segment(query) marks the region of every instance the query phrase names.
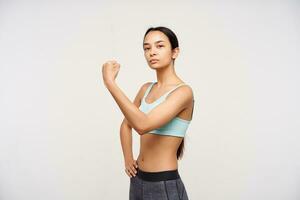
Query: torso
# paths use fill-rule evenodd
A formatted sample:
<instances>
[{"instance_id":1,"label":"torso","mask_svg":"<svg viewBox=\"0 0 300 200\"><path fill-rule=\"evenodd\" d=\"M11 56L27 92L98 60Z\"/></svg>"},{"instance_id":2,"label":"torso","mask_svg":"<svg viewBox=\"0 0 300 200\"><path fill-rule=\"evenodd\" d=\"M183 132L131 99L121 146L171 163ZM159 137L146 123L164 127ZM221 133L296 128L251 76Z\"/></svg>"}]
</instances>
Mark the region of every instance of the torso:
<instances>
[{"instance_id":1,"label":"torso","mask_svg":"<svg viewBox=\"0 0 300 200\"><path fill-rule=\"evenodd\" d=\"M164 136L152 134L145 134L140 137L140 152L137 160L139 168L144 171L150 171L150 172L170 170L177 169L177 160L176 156L177 150L182 140L182 138L170 136Z\"/></svg>"},{"instance_id":2,"label":"torso","mask_svg":"<svg viewBox=\"0 0 300 200\"><path fill-rule=\"evenodd\" d=\"M140 151L137 160L139 168L144 171L153 172L171 170L178 169L177 150L181 143L183 138L182 137L168 136L148 133L140 136ZM191 101L190 105L185 109L180 112L177 116L183 119L190 120L192 112L193 105L193 101ZM157 97L153 97L150 99L147 98L148 102L152 102L160 96L159 94Z\"/></svg>"}]
</instances>

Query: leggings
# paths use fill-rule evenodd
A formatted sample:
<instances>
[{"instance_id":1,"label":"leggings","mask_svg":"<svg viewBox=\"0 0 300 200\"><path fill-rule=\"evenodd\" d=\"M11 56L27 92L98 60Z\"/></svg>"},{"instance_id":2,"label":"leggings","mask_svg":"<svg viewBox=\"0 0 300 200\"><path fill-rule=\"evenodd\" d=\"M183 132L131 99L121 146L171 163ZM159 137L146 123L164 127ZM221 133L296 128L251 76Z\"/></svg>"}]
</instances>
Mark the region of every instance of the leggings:
<instances>
[{"instance_id":1,"label":"leggings","mask_svg":"<svg viewBox=\"0 0 300 200\"><path fill-rule=\"evenodd\" d=\"M129 200L188 200L187 193L183 181L179 175L178 170L172 170L156 172L147 172L140 170L138 167L136 176L132 176L130 179Z\"/></svg>"}]
</instances>

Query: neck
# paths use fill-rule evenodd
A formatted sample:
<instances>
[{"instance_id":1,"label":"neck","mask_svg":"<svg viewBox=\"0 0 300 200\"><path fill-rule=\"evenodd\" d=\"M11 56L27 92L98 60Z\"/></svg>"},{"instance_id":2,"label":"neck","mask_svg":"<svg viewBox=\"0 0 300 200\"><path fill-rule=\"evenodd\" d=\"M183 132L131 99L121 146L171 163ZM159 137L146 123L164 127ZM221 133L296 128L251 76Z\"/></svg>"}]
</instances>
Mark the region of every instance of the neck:
<instances>
[{"instance_id":1,"label":"neck","mask_svg":"<svg viewBox=\"0 0 300 200\"><path fill-rule=\"evenodd\" d=\"M177 85L179 81L180 82L183 82L177 75L175 71L174 66L173 64L168 65L168 66L157 69L156 70L157 82L157 86L158 88L163 87L170 85Z\"/></svg>"}]
</instances>

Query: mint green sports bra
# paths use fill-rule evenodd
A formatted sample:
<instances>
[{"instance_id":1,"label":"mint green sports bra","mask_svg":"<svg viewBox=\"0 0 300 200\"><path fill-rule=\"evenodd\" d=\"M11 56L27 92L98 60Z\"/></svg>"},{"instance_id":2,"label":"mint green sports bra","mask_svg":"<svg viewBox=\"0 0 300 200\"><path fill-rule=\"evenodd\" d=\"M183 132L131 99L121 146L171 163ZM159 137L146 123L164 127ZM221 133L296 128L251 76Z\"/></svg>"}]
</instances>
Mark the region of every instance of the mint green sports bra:
<instances>
[{"instance_id":1,"label":"mint green sports bra","mask_svg":"<svg viewBox=\"0 0 300 200\"><path fill-rule=\"evenodd\" d=\"M180 137L184 137L188 127L191 121L179 118L180 117L175 117L166 124L159 128L150 131L147 133L151 133L161 135L167 135ZM164 94L152 103L148 104L145 100L146 96L148 95L151 89L156 82L152 82L147 89L141 101L141 104L139 108L142 112L147 113L149 112L155 107L165 100L168 95L169 94L173 91L179 87L183 85L187 85L184 83L182 83L176 86L172 89ZM192 118L193 116L193 109L192 111ZM194 105L193 108L194 110Z\"/></svg>"}]
</instances>

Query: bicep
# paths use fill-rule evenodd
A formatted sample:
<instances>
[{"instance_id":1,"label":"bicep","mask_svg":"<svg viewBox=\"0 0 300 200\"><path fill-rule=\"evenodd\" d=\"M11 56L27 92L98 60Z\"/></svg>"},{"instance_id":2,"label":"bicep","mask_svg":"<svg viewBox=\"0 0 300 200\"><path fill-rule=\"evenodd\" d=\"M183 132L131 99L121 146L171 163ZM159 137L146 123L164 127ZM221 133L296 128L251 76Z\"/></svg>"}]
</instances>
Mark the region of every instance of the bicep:
<instances>
[{"instance_id":1,"label":"bicep","mask_svg":"<svg viewBox=\"0 0 300 200\"><path fill-rule=\"evenodd\" d=\"M182 110L186 108L192 100L193 98L193 93L191 88L189 87L182 87L182 88L175 90L167 99L150 111L147 115L147 121L144 125L144 132L147 132L158 128L166 124L167 123L179 114Z\"/></svg>"}]
</instances>

